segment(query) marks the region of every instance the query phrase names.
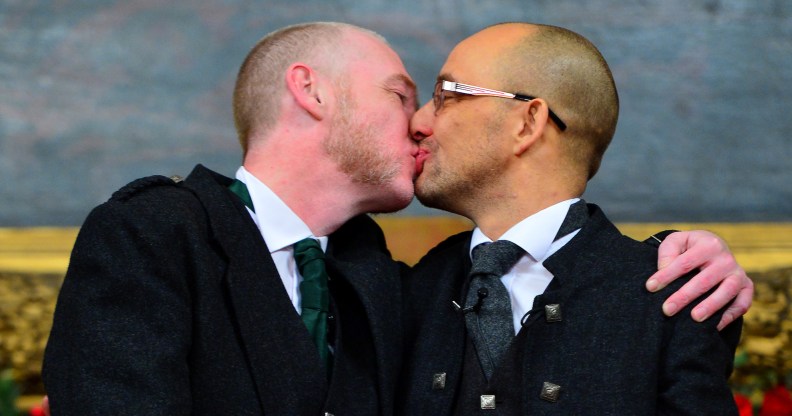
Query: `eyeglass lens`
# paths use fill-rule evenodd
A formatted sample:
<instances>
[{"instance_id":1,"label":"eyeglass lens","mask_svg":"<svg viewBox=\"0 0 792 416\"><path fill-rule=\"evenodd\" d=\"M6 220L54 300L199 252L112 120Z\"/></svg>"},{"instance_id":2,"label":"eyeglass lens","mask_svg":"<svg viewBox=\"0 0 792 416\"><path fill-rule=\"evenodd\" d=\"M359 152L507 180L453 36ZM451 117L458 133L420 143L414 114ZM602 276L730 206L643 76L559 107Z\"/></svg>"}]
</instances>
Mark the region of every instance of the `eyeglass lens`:
<instances>
[{"instance_id":1,"label":"eyeglass lens","mask_svg":"<svg viewBox=\"0 0 792 416\"><path fill-rule=\"evenodd\" d=\"M442 81L438 81L435 85L433 94L432 98L433 98L434 109L436 114L442 107L444 102L444 94L442 90Z\"/></svg>"}]
</instances>

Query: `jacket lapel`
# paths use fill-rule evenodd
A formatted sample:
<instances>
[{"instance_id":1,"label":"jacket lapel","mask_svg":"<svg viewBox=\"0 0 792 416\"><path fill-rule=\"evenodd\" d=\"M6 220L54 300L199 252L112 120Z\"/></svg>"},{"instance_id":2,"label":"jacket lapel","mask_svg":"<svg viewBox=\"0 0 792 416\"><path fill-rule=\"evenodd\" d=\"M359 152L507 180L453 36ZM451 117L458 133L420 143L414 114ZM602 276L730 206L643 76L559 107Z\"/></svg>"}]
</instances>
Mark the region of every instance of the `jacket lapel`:
<instances>
[{"instance_id":1,"label":"jacket lapel","mask_svg":"<svg viewBox=\"0 0 792 416\"><path fill-rule=\"evenodd\" d=\"M420 360L409 364L414 372L410 379L408 390L413 397L425 398L417 400L419 407L409 410L430 409L435 414L450 414L461 382L466 336L464 316L453 308L452 301L462 304L470 265L468 250L470 240L469 236L451 248L444 256L438 256L439 262L424 270L418 270L418 278L430 278L437 282L430 293L422 293L420 299L408 299L407 302L429 302L432 306L424 320L417 338L418 342L413 350L415 354L406 360Z\"/></svg>"},{"instance_id":2,"label":"jacket lapel","mask_svg":"<svg viewBox=\"0 0 792 416\"><path fill-rule=\"evenodd\" d=\"M601 210L595 204L589 204L589 218L581 230L572 240L543 262L543 266L553 274L553 278L544 293L536 297L532 309L537 312L532 313L522 330L529 331L523 339L523 352L522 383L525 389L530 389L537 370L531 363L540 363L541 367L556 364L536 358L547 354L541 348L546 348L546 344L537 339L567 339L562 337L564 329L563 320L570 317L564 315L565 305L573 301L580 290L584 290L593 277L590 271L597 268L597 262L602 261L599 247L607 247L615 243L613 239L619 239L621 234L605 217ZM532 400L523 400L523 412L530 413ZM549 316L547 306L555 308L559 315L555 317ZM540 392L524 391L525 397L536 397ZM556 320L560 316L561 322Z\"/></svg>"},{"instance_id":3,"label":"jacket lapel","mask_svg":"<svg viewBox=\"0 0 792 416\"><path fill-rule=\"evenodd\" d=\"M545 293L537 299L545 296L546 303L551 301L556 302L564 301L579 287L586 284L586 280L591 273L587 272L598 262L602 261L600 252L600 248L609 246L622 236L613 224L609 222L597 205L589 204L589 219L578 234L567 244L543 262L543 266L552 273L554 277Z\"/></svg>"},{"instance_id":4,"label":"jacket lapel","mask_svg":"<svg viewBox=\"0 0 792 416\"><path fill-rule=\"evenodd\" d=\"M249 367L260 397L263 413L268 414L318 414L322 408L327 389L327 383L318 354L309 337L285 290L265 243L243 204L227 188L230 180L198 166L191 176L196 175L198 180L194 182L187 182L202 202L210 219L212 233L228 257L228 268L224 279L240 338L247 356Z\"/></svg>"},{"instance_id":5,"label":"jacket lapel","mask_svg":"<svg viewBox=\"0 0 792 416\"><path fill-rule=\"evenodd\" d=\"M402 324L400 312L401 296L399 266L392 260L387 252L359 246L356 241L339 241L348 238L339 234L331 236L327 252L327 267L332 279L341 279L346 283L362 306L363 310L354 313L363 313L367 328L343 328L342 331L354 331L359 334L370 333L374 351L373 359L376 366L376 379L381 409L392 409L393 405L391 401L394 395L395 379L401 364ZM345 337L344 342L355 342L354 337ZM342 323L347 321L341 315Z\"/></svg>"}]
</instances>

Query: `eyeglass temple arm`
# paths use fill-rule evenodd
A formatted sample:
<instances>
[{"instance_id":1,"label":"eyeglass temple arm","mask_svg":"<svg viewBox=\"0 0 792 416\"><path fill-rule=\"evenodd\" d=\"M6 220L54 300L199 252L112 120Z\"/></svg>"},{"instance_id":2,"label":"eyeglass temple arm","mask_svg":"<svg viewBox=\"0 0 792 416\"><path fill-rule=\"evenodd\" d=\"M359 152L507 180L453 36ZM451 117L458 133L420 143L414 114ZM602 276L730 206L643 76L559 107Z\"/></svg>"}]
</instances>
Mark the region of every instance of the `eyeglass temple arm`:
<instances>
[{"instance_id":1,"label":"eyeglass temple arm","mask_svg":"<svg viewBox=\"0 0 792 416\"><path fill-rule=\"evenodd\" d=\"M530 101L536 98L531 96L520 94L514 94L461 83L443 80L442 89L455 92L472 95L480 95L500 97L512 99L517 99L523 101ZM550 118L554 121L561 131L565 130L567 126L553 111L548 108Z\"/></svg>"},{"instance_id":2,"label":"eyeglass temple arm","mask_svg":"<svg viewBox=\"0 0 792 416\"><path fill-rule=\"evenodd\" d=\"M564 131L567 127L565 123L548 107L549 117L554 121L561 131ZM513 98L523 101L530 101L536 99L536 97L520 94L514 94Z\"/></svg>"},{"instance_id":3,"label":"eyeglass temple arm","mask_svg":"<svg viewBox=\"0 0 792 416\"><path fill-rule=\"evenodd\" d=\"M516 98L515 94L480 87L449 81L443 81L443 89L455 92L472 95L479 95L494 96L506 98Z\"/></svg>"}]
</instances>

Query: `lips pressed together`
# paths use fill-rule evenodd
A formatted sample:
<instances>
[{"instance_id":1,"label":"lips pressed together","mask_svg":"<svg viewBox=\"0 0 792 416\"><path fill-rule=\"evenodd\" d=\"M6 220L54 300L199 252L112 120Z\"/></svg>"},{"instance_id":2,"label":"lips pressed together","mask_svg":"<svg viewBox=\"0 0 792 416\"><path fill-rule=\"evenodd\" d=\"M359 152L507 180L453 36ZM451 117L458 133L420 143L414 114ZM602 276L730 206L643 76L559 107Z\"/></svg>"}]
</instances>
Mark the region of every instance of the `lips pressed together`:
<instances>
[{"instance_id":1,"label":"lips pressed together","mask_svg":"<svg viewBox=\"0 0 792 416\"><path fill-rule=\"evenodd\" d=\"M428 150L424 148L419 148L418 152L415 156L415 160L416 164L415 169L415 177L419 176L422 173L425 160L428 158L429 154Z\"/></svg>"}]
</instances>

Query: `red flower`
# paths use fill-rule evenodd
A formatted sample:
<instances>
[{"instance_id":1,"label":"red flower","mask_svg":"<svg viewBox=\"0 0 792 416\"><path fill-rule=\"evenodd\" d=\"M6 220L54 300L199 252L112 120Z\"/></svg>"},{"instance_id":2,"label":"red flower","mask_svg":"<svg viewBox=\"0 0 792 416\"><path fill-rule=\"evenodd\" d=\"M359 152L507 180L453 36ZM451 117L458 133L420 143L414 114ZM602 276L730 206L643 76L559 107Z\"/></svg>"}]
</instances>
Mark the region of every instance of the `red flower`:
<instances>
[{"instance_id":1,"label":"red flower","mask_svg":"<svg viewBox=\"0 0 792 416\"><path fill-rule=\"evenodd\" d=\"M762 408L758 416L792 416L792 397L789 392L784 386L780 385L770 390L765 393Z\"/></svg>"},{"instance_id":2,"label":"red flower","mask_svg":"<svg viewBox=\"0 0 792 416\"><path fill-rule=\"evenodd\" d=\"M745 396L741 394L735 393L734 398L739 412L739 416L753 416L753 408L751 403L749 399Z\"/></svg>"}]
</instances>

